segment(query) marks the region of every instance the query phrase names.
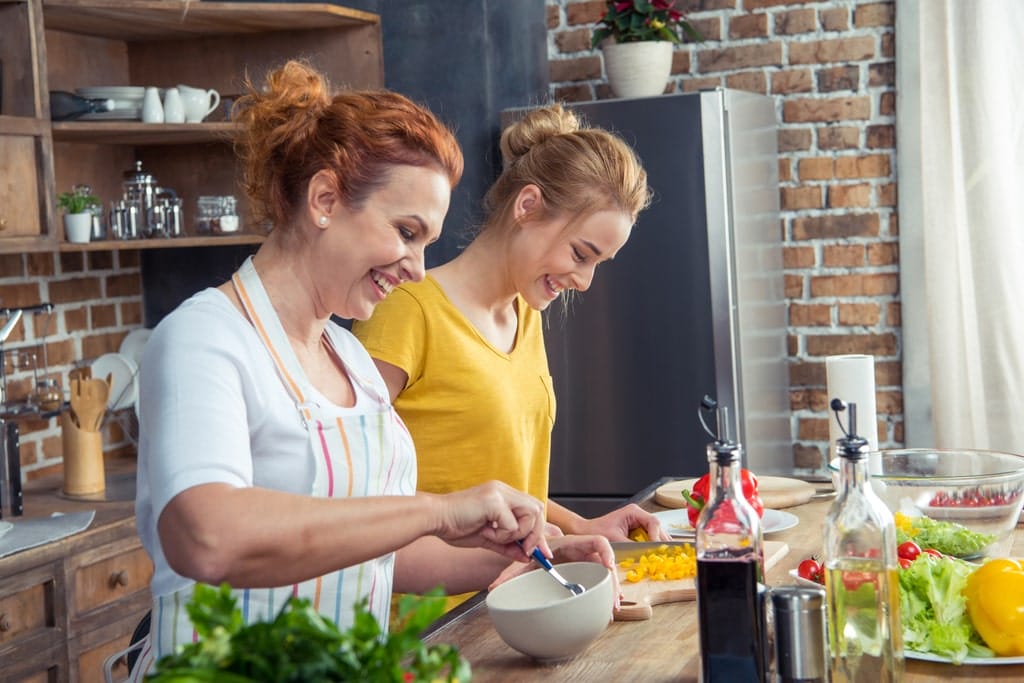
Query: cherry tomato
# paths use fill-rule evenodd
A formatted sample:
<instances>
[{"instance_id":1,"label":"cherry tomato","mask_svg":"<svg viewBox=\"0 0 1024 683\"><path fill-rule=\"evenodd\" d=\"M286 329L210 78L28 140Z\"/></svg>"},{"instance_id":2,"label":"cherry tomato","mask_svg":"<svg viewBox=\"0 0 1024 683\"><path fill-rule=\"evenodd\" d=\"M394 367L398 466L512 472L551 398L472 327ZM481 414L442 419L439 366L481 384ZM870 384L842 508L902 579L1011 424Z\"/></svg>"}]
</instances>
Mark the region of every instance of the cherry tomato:
<instances>
[{"instance_id":1,"label":"cherry tomato","mask_svg":"<svg viewBox=\"0 0 1024 683\"><path fill-rule=\"evenodd\" d=\"M898 558L913 561L921 554L922 550L914 541L909 540L900 544L897 549Z\"/></svg>"},{"instance_id":2,"label":"cherry tomato","mask_svg":"<svg viewBox=\"0 0 1024 683\"><path fill-rule=\"evenodd\" d=\"M913 564L912 560L902 556L898 558L898 563L901 569L907 569Z\"/></svg>"},{"instance_id":3,"label":"cherry tomato","mask_svg":"<svg viewBox=\"0 0 1024 683\"><path fill-rule=\"evenodd\" d=\"M920 552L924 554L930 555L937 558L943 558L944 556L941 552L935 549L931 548L925 548Z\"/></svg>"},{"instance_id":4,"label":"cherry tomato","mask_svg":"<svg viewBox=\"0 0 1024 683\"><path fill-rule=\"evenodd\" d=\"M823 569L821 564L814 558L809 558L800 562L797 569L798 575L801 578L818 583L823 583Z\"/></svg>"}]
</instances>

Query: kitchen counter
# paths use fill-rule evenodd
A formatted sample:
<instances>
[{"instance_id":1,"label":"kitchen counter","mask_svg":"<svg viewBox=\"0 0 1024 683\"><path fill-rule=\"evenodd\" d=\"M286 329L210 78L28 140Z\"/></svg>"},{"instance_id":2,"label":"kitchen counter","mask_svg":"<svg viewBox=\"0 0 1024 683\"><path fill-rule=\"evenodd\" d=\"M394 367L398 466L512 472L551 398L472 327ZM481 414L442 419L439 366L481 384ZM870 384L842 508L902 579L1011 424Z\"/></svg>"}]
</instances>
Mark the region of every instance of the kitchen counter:
<instances>
[{"instance_id":1,"label":"kitchen counter","mask_svg":"<svg viewBox=\"0 0 1024 683\"><path fill-rule=\"evenodd\" d=\"M669 603L655 606L651 620L613 623L584 653L566 661L544 664L533 661L508 647L494 630L487 613L483 594L479 594L446 615L431 627L425 639L427 643L449 643L456 646L472 665L474 682L541 681L698 681L700 664L696 602ZM787 510L799 517L800 523L791 529L772 534L767 538L786 542L790 547L789 553L767 573L767 581L771 587L795 583L789 573L803 559L821 552L821 525L833 498L827 496ZM968 680L980 683L1024 680L1024 665L964 666L907 660L905 683L947 680ZM659 481L635 496L633 501L652 511L667 509L652 501L654 490L663 482ZM1018 527L1013 548L1013 556L1024 556L1024 527Z\"/></svg>"},{"instance_id":2,"label":"kitchen counter","mask_svg":"<svg viewBox=\"0 0 1024 683\"><path fill-rule=\"evenodd\" d=\"M10 519L15 525L24 520L48 517L55 512L70 513L92 510L96 513L89 527L83 531L0 558L0 662L0 681L46 680L60 682L98 683L103 681L103 662L112 654L125 648L136 625L152 604L148 590L153 567L136 534L134 515L134 459L108 458L106 470L107 484L105 500L72 500L61 496L61 478L58 474L25 483L24 516ZM124 660L114 664L115 679L120 680L127 674Z\"/></svg>"}]
</instances>

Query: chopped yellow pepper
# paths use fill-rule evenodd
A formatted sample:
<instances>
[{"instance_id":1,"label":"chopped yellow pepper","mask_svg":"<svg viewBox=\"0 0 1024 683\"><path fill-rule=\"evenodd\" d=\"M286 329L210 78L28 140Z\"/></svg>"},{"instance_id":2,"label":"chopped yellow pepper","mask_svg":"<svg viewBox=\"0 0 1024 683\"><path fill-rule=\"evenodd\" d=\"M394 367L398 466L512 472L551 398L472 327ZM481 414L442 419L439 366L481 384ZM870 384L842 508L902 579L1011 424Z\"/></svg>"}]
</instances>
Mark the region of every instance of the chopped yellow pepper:
<instances>
[{"instance_id":1,"label":"chopped yellow pepper","mask_svg":"<svg viewBox=\"0 0 1024 683\"><path fill-rule=\"evenodd\" d=\"M695 550L692 545L676 546L661 545L656 550L643 554L640 558L624 560L618 565L626 570L625 578L626 582L635 583L646 579L658 581L683 579L694 577L696 573L696 559Z\"/></svg>"},{"instance_id":2,"label":"chopped yellow pepper","mask_svg":"<svg viewBox=\"0 0 1024 683\"><path fill-rule=\"evenodd\" d=\"M638 527L631 530L628 536L629 539L634 541L641 542L650 540L648 535L646 531L643 527Z\"/></svg>"},{"instance_id":3,"label":"chopped yellow pepper","mask_svg":"<svg viewBox=\"0 0 1024 683\"><path fill-rule=\"evenodd\" d=\"M1001 558L988 561L969 575L964 592L967 602L968 614L975 628L985 642L998 656L1024 656L1024 564L1017 560Z\"/></svg>"}]
</instances>

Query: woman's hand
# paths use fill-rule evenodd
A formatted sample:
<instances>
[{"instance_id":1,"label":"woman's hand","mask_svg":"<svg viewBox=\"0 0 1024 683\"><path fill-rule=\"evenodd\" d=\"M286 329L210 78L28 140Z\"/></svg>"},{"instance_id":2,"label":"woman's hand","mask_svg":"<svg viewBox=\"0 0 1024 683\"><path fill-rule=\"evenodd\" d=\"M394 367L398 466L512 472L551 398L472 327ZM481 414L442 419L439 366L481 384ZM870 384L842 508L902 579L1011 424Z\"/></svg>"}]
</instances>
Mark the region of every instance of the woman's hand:
<instances>
[{"instance_id":1,"label":"woman's hand","mask_svg":"<svg viewBox=\"0 0 1024 683\"><path fill-rule=\"evenodd\" d=\"M586 534L598 534L604 536L613 542L630 541L629 534L633 529L644 528L650 540L657 542L670 541L671 537L663 530L657 517L634 504L629 504L597 518L585 519L578 523L575 532Z\"/></svg>"},{"instance_id":2,"label":"woman's hand","mask_svg":"<svg viewBox=\"0 0 1024 683\"><path fill-rule=\"evenodd\" d=\"M552 551L552 555L547 555L553 563L579 561L595 562L603 565L611 570L615 600L615 607L619 606L620 593L615 566L614 554L608 539L601 535L566 535L549 537L547 541ZM510 565L488 586L488 591L510 579L539 567L536 563L525 564L517 562Z\"/></svg>"},{"instance_id":3,"label":"woman's hand","mask_svg":"<svg viewBox=\"0 0 1024 683\"><path fill-rule=\"evenodd\" d=\"M551 552L544 535L545 526L544 507L540 501L501 482L491 481L469 489L435 497L439 505L439 518L435 534L452 545L462 547L482 547L495 551L520 562L529 562L529 555L536 546L548 557Z\"/></svg>"}]
</instances>

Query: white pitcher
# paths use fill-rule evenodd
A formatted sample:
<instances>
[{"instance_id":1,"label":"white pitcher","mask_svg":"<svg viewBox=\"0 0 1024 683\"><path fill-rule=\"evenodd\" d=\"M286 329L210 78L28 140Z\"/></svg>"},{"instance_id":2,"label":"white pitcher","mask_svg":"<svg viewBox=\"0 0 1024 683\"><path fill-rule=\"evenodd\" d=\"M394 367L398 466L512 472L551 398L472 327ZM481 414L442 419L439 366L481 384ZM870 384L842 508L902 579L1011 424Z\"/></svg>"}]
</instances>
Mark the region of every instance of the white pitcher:
<instances>
[{"instance_id":1,"label":"white pitcher","mask_svg":"<svg viewBox=\"0 0 1024 683\"><path fill-rule=\"evenodd\" d=\"M185 110L182 98L179 92L178 88L168 88L165 92L163 104L164 118L164 123L185 123Z\"/></svg>"},{"instance_id":2,"label":"white pitcher","mask_svg":"<svg viewBox=\"0 0 1024 683\"><path fill-rule=\"evenodd\" d=\"M220 94L214 89L205 90L180 84L176 87L180 94L184 107L185 122L194 123L200 122L217 108L220 103Z\"/></svg>"}]
</instances>

